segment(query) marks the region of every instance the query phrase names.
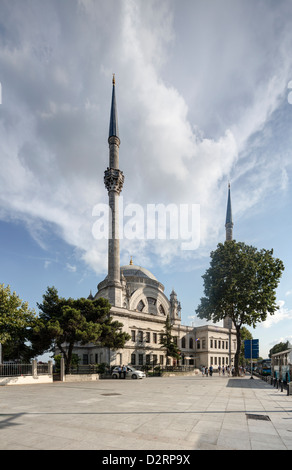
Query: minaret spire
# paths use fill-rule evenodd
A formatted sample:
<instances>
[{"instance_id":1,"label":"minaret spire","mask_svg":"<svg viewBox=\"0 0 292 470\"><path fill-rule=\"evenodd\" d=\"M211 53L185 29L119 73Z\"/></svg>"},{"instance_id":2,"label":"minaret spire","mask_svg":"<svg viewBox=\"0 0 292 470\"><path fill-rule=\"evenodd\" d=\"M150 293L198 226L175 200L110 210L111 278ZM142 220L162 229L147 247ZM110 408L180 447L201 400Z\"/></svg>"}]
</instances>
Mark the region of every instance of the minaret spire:
<instances>
[{"instance_id":1,"label":"minaret spire","mask_svg":"<svg viewBox=\"0 0 292 470\"><path fill-rule=\"evenodd\" d=\"M230 186L230 182L228 185L228 198L227 205L226 220L225 224L226 232L226 241L231 241L233 238L233 223L232 214L231 199Z\"/></svg>"},{"instance_id":2,"label":"minaret spire","mask_svg":"<svg viewBox=\"0 0 292 470\"><path fill-rule=\"evenodd\" d=\"M233 237L233 222L232 213L231 200L230 183L228 183L228 198L227 203L226 220L225 224L226 232L226 242L228 241L232 241ZM233 322L229 316L226 316L223 321L223 327L229 329L235 328L234 327Z\"/></svg>"},{"instance_id":3,"label":"minaret spire","mask_svg":"<svg viewBox=\"0 0 292 470\"><path fill-rule=\"evenodd\" d=\"M108 191L109 203L109 226L108 249L108 295L111 305L120 307L122 304L122 288L120 280L120 258L119 235L119 196L123 186L124 178L123 172L119 168L119 150L120 142L118 129L117 110L115 92L115 77L113 74L113 83L110 121L108 142L109 144L109 166L105 172L104 179L105 186Z\"/></svg>"},{"instance_id":4,"label":"minaret spire","mask_svg":"<svg viewBox=\"0 0 292 470\"><path fill-rule=\"evenodd\" d=\"M117 109L115 91L115 74L113 74L112 85L113 85L112 90L112 95L111 110L110 117L109 134L109 138L115 135L118 139L119 137L118 120L117 113Z\"/></svg>"}]
</instances>

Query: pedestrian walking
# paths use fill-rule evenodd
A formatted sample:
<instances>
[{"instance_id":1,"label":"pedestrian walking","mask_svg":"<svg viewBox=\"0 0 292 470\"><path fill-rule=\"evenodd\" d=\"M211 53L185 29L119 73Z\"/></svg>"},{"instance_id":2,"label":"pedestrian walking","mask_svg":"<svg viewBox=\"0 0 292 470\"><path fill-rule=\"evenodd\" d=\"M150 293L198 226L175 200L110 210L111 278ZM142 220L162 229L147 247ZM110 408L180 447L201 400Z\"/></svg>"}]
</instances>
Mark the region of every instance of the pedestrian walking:
<instances>
[{"instance_id":1,"label":"pedestrian walking","mask_svg":"<svg viewBox=\"0 0 292 470\"><path fill-rule=\"evenodd\" d=\"M205 368L205 373L208 378L208 367Z\"/></svg>"},{"instance_id":2,"label":"pedestrian walking","mask_svg":"<svg viewBox=\"0 0 292 470\"><path fill-rule=\"evenodd\" d=\"M124 364L122 367L123 377L123 379L126 379L126 376L127 368Z\"/></svg>"},{"instance_id":3,"label":"pedestrian walking","mask_svg":"<svg viewBox=\"0 0 292 470\"><path fill-rule=\"evenodd\" d=\"M212 376L213 372L213 368L211 365L209 369L210 376Z\"/></svg>"},{"instance_id":4,"label":"pedestrian walking","mask_svg":"<svg viewBox=\"0 0 292 470\"><path fill-rule=\"evenodd\" d=\"M221 367L219 364L218 369L219 377L221 374Z\"/></svg>"},{"instance_id":5,"label":"pedestrian walking","mask_svg":"<svg viewBox=\"0 0 292 470\"><path fill-rule=\"evenodd\" d=\"M223 365L222 370L223 377L225 374L225 369Z\"/></svg>"},{"instance_id":6,"label":"pedestrian walking","mask_svg":"<svg viewBox=\"0 0 292 470\"><path fill-rule=\"evenodd\" d=\"M201 370L202 372L202 376L206 375L205 374L205 366L202 366Z\"/></svg>"},{"instance_id":7,"label":"pedestrian walking","mask_svg":"<svg viewBox=\"0 0 292 470\"><path fill-rule=\"evenodd\" d=\"M118 366L119 380L121 377L121 375L122 371L121 366Z\"/></svg>"}]
</instances>

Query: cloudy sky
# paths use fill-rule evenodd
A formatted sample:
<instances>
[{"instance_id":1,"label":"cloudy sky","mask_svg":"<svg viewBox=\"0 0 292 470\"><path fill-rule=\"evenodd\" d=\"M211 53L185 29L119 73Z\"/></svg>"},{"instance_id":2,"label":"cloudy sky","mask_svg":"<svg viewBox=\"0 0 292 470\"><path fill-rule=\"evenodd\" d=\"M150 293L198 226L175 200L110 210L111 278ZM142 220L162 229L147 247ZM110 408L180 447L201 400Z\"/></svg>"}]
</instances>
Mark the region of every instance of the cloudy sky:
<instances>
[{"instance_id":1,"label":"cloudy sky","mask_svg":"<svg viewBox=\"0 0 292 470\"><path fill-rule=\"evenodd\" d=\"M102 176L108 164L108 133L112 80L115 72L120 136L120 166L126 176L121 200L124 208L137 204L145 210L149 204L195 205L200 208L199 228L200 241L194 250L182 249L181 240L122 239L121 244L121 264L128 264L131 255L135 264L148 268L164 285L167 296L174 287L182 304L182 323L199 325L195 310L203 294L202 276L209 265L209 254L225 237L225 221L228 181L231 185L235 239L260 248L274 249L274 254L283 260L286 268L277 292L279 312L251 333L260 340L260 354L264 357L275 343L292 339L291 173L292 125L292 6L291 0L146 0L0 0L0 73L1 91L0 120L0 185L1 283L8 284L34 309L49 285L55 285L63 297L87 297L107 273L107 240L96 240L93 229L96 219L95 206L108 202Z\"/></svg>"}]
</instances>

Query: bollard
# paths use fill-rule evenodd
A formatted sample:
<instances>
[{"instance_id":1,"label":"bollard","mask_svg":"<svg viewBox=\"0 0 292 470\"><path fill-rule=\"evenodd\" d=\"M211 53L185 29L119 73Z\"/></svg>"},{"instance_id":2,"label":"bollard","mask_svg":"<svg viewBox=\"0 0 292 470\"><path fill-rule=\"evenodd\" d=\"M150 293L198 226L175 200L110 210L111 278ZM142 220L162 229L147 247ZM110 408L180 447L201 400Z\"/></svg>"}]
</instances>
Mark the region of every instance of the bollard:
<instances>
[{"instance_id":1,"label":"bollard","mask_svg":"<svg viewBox=\"0 0 292 470\"><path fill-rule=\"evenodd\" d=\"M292 395L292 382L288 382L287 385L287 395Z\"/></svg>"},{"instance_id":2,"label":"bollard","mask_svg":"<svg viewBox=\"0 0 292 470\"><path fill-rule=\"evenodd\" d=\"M281 392L283 392L283 381L280 380L280 382L279 380L280 384Z\"/></svg>"}]
</instances>

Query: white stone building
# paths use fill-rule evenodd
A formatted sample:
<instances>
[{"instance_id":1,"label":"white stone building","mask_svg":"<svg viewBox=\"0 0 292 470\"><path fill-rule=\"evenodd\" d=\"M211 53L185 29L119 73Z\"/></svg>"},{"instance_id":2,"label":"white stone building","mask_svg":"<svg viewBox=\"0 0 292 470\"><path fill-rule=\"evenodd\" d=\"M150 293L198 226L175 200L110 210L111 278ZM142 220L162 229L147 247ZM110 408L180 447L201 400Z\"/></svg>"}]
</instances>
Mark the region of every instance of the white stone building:
<instances>
[{"instance_id":1,"label":"white stone building","mask_svg":"<svg viewBox=\"0 0 292 470\"><path fill-rule=\"evenodd\" d=\"M109 204L112 215L111 223L109 228L111 235L108 241L108 273L105 279L98 284L96 294L90 299L107 298L112 305L111 312L112 318L123 324L123 330L130 334L131 338L122 349L116 351L89 344L84 346L76 345L73 352L79 354L82 364L93 363L106 363L111 365L124 364L131 364L135 366L150 364L166 365L166 355L160 344L160 335L165 332L165 322L168 314L172 323L172 332L182 353L180 364L197 367L213 365L215 369L220 365L232 365L236 349L236 335L228 317L224 321L224 327L212 326L190 327L181 324L181 307L176 294L173 290L168 298L164 291L164 287L151 272L143 267L134 264L131 258L129 265L120 267L119 231L119 197L124 181L124 176L119 167L119 148L120 144L115 93L115 80L113 79L112 97L109 133L109 166L105 172L104 182L109 196ZM230 192L229 186L226 222L226 239L232 239L232 218Z\"/></svg>"}]
</instances>

